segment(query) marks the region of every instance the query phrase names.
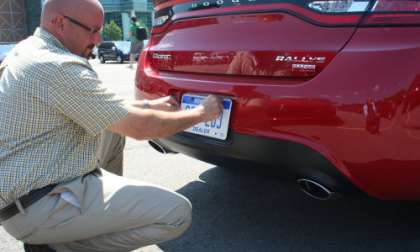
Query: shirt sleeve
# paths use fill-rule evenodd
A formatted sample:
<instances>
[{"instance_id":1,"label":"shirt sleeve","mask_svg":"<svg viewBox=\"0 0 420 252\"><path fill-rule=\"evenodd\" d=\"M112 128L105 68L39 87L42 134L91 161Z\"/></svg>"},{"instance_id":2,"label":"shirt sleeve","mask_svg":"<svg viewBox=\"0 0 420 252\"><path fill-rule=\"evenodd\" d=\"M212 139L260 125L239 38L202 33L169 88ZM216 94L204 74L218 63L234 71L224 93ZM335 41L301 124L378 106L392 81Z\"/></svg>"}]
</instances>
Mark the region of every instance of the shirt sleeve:
<instances>
[{"instance_id":1,"label":"shirt sleeve","mask_svg":"<svg viewBox=\"0 0 420 252\"><path fill-rule=\"evenodd\" d=\"M96 135L113 123L128 115L128 111L121 98L118 97L113 93L103 87L102 83L98 78L96 73L87 65L72 62L62 64L59 68L54 80L50 82L48 94L48 99L52 106L86 130L89 135Z\"/></svg>"}]
</instances>

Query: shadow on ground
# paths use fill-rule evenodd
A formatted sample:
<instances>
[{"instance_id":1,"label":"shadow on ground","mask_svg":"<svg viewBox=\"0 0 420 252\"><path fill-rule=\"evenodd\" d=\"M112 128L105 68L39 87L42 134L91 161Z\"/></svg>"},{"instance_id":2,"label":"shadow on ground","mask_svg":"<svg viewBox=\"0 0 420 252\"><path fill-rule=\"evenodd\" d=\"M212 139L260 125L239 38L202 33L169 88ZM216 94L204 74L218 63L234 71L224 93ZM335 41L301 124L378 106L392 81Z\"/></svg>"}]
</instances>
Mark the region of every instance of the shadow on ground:
<instances>
[{"instance_id":1,"label":"shadow on ground","mask_svg":"<svg viewBox=\"0 0 420 252\"><path fill-rule=\"evenodd\" d=\"M420 203L385 202L371 199L361 196L344 198L333 201L319 201L313 200L302 194L294 184L280 180L274 171L247 169L229 169L216 167L207 171L200 176L201 181L191 182L178 191L189 198L193 205L193 223L189 230L181 237L176 240L165 243L158 246L164 251L306 251L339 252L346 251L352 252L361 251L405 251L420 251Z\"/></svg>"}]
</instances>

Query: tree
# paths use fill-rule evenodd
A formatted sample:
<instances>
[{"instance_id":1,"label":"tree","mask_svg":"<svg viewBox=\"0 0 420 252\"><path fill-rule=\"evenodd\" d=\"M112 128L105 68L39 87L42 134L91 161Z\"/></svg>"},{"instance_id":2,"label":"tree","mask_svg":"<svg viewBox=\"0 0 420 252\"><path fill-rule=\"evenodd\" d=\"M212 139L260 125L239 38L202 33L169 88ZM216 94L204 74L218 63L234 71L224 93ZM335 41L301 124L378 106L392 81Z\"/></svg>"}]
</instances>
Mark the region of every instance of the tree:
<instances>
[{"instance_id":1,"label":"tree","mask_svg":"<svg viewBox=\"0 0 420 252\"><path fill-rule=\"evenodd\" d=\"M103 31L103 34L104 40L121 40L123 36L123 33L121 29L115 22L116 21L111 20L109 23L105 24Z\"/></svg>"}]
</instances>

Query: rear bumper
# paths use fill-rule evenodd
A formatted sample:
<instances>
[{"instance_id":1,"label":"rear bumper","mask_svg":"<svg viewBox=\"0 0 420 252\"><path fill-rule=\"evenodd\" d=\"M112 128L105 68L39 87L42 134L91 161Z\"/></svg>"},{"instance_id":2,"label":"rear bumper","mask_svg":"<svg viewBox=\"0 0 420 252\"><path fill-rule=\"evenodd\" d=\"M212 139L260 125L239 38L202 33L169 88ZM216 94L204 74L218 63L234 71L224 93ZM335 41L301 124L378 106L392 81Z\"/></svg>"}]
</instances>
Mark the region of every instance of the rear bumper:
<instances>
[{"instance_id":1,"label":"rear bumper","mask_svg":"<svg viewBox=\"0 0 420 252\"><path fill-rule=\"evenodd\" d=\"M274 168L277 173L290 179L309 178L314 180L324 185L328 188L334 191L347 194L359 191L326 159L320 154L312 149L300 144L292 142L252 136L231 132L227 140L223 141L216 140L188 133L181 133L167 138L152 140L169 151L182 153L200 160L222 166L226 166L262 168Z\"/></svg>"},{"instance_id":2,"label":"rear bumper","mask_svg":"<svg viewBox=\"0 0 420 252\"><path fill-rule=\"evenodd\" d=\"M296 174L313 175L322 172L333 178L343 178L372 197L390 200L420 200L420 194L420 96L420 63L415 56L420 54L420 48L416 42L420 35L413 35L410 29L360 29L346 46L323 71L312 79L263 78L194 74L170 71L156 71L147 64L146 57L142 57L136 78L136 93L138 98L153 98L170 95L175 96L179 101L184 93L213 94L230 97L234 101L229 130L241 136L253 136L257 141L233 141L231 146L223 146L216 148L200 145L198 141L188 141L183 138L172 138L161 140L163 144L175 150L203 160L218 163L226 160L252 162L290 170ZM307 149L315 151L314 157L320 156L319 160L312 158ZM269 144L264 139L270 139L280 144ZM269 153L267 158L261 158L263 152ZM291 147L295 144L306 148ZM312 173L303 168L316 170ZM319 166L327 166L326 171ZM231 135L236 140L238 135Z\"/></svg>"}]
</instances>

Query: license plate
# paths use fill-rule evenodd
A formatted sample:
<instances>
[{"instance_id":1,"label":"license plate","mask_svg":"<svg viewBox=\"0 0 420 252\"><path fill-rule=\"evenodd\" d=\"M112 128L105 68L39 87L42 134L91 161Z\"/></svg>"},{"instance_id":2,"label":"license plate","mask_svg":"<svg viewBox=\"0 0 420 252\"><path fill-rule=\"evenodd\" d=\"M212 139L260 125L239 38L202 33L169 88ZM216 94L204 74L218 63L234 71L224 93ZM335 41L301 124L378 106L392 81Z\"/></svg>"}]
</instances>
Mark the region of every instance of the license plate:
<instances>
[{"instance_id":1,"label":"license plate","mask_svg":"<svg viewBox=\"0 0 420 252\"><path fill-rule=\"evenodd\" d=\"M203 122L195 125L189 128L184 131L187 132L212 138L223 140L226 140L228 131L230 116L232 105L232 100L228 98L223 98L223 110L220 116L216 120L208 122ZM200 105L205 96L196 95L190 94L186 94L182 97L181 108L186 110L195 108L196 106Z\"/></svg>"}]
</instances>

